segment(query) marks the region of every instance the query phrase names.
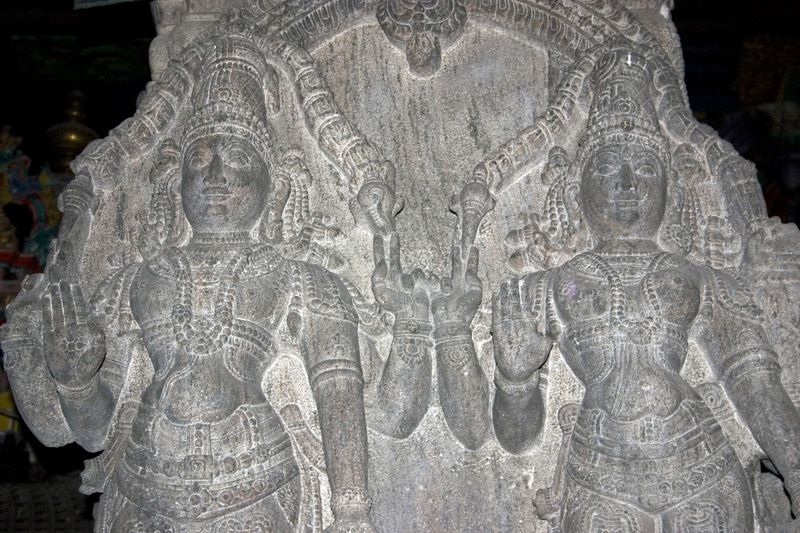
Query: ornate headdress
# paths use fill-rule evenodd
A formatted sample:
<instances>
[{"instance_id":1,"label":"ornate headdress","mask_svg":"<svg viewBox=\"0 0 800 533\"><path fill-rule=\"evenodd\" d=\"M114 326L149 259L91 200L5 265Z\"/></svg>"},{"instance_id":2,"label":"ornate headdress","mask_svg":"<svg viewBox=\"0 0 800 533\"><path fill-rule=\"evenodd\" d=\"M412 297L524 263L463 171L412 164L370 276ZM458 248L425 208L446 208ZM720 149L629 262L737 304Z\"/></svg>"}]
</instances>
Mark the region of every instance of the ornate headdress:
<instances>
[{"instance_id":1,"label":"ornate headdress","mask_svg":"<svg viewBox=\"0 0 800 533\"><path fill-rule=\"evenodd\" d=\"M665 163L669 161L669 150L668 143L661 130L649 88L652 84L645 55L633 49L629 43L613 44L596 64L593 74L594 96L589 114L587 130L581 141L577 159L582 165L587 157L599 146L614 144L626 145L632 143L640 144L654 149Z\"/></svg>"},{"instance_id":2,"label":"ornate headdress","mask_svg":"<svg viewBox=\"0 0 800 533\"><path fill-rule=\"evenodd\" d=\"M254 43L236 36L227 36L216 42L206 53L192 100L194 111L187 125L181 144L187 146L197 139L212 134L222 134L244 139L251 143L264 158L270 168L274 165L273 154L274 133L267 120L267 96L273 88L264 86L275 79L274 69L267 64L263 54Z\"/></svg>"}]
</instances>

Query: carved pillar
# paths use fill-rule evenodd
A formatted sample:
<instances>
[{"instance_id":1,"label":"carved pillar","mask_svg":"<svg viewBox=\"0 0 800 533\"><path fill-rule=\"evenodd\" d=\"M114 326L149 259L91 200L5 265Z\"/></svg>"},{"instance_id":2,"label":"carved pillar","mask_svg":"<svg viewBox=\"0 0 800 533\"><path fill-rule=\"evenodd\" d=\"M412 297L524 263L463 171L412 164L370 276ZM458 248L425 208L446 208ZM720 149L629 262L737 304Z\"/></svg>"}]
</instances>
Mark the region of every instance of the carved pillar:
<instances>
[{"instance_id":1,"label":"carved pillar","mask_svg":"<svg viewBox=\"0 0 800 533\"><path fill-rule=\"evenodd\" d=\"M750 530L774 521L781 486L797 501L800 479L795 355L787 350L796 329L778 316L765 329L763 312L781 308L780 292L795 292L796 230L766 220L753 169L712 131L694 121L686 101L680 56L667 2L500 0L327 0L155 3L160 35L152 47L154 77L135 115L85 151L75 166L76 178L62 197L64 221L45 274L29 280L2 335L22 413L37 434L54 446L73 441L104 452L86 468L84 491L103 491L96 528L203 530L465 531ZM761 460L784 480L754 481Z\"/></svg>"}]
</instances>

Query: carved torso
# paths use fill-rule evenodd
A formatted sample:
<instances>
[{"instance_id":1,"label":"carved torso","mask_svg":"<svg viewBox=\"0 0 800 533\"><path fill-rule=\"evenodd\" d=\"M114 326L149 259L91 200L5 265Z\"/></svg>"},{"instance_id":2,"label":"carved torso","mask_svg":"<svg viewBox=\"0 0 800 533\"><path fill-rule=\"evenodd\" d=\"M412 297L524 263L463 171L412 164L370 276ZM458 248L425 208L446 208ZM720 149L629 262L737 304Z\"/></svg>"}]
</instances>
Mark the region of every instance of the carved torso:
<instances>
[{"instance_id":1,"label":"carved torso","mask_svg":"<svg viewBox=\"0 0 800 533\"><path fill-rule=\"evenodd\" d=\"M124 461L117 473L124 493L127 481L149 484L149 491L132 491L127 496L141 505L160 508L175 516L193 517L223 513L233 505L244 505L276 490L297 474L290 443L281 419L263 395L260 381L278 353L273 336L285 314L291 296L287 287L285 263L272 249L255 246L222 248L194 247L169 251L140 269L131 289L131 309L143 332L144 340L154 368L154 376L144 395L133 425ZM191 495L175 498L190 489L189 480L210 488L214 501L195 508L184 508ZM164 500L172 492L172 500L185 502L179 510ZM212 489L226 486L230 489L227 496Z\"/></svg>"},{"instance_id":2,"label":"carved torso","mask_svg":"<svg viewBox=\"0 0 800 533\"><path fill-rule=\"evenodd\" d=\"M679 375L686 355L689 329L699 310L702 284L696 269L683 260L665 253L654 252L635 255L614 255L584 254L567 263L558 273L553 292L557 309L564 323L561 348L568 363L587 388L584 407L601 409L618 420L634 420L646 415L665 416L673 413L682 400L697 396Z\"/></svg>"},{"instance_id":3,"label":"carved torso","mask_svg":"<svg viewBox=\"0 0 800 533\"><path fill-rule=\"evenodd\" d=\"M680 257L657 251L619 254L587 253L577 257L558 270L554 278L552 295L562 326L560 346L565 359L587 389L573 431L566 470L571 483L605 494L618 501L627 501L653 514L687 501L703 491L715 487L738 466L734 453L713 416L698 394L680 375L687 354L690 329L700 313L706 281L701 270Z\"/></svg>"},{"instance_id":4,"label":"carved torso","mask_svg":"<svg viewBox=\"0 0 800 533\"><path fill-rule=\"evenodd\" d=\"M260 258L260 264L240 266L242 262L255 262L251 256L265 253L257 249L216 251L197 249L171 253L156 260L142 269L132 288L132 310L143 331L146 345L154 366L154 378L143 399L166 414L174 423L215 422L228 416L241 404L265 402L260 383L264 372L275 357L273 332L283 318L288 302L288 293L282 288L278 257ZM180 321L187 308L192 316L190 320ZM233 267L244 271L240 273L232 272Z\"/></svg>"}]
</instances>

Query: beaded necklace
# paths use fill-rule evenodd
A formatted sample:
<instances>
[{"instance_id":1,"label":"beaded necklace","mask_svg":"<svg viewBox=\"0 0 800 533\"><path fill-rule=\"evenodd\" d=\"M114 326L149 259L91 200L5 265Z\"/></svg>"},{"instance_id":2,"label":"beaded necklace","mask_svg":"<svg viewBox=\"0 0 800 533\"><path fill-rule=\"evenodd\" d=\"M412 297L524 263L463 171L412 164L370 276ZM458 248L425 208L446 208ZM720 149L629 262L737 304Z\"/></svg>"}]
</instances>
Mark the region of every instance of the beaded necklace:
<instances>
[{"instance_id":1,"label":"beaded necklace","mask_svg":"<svg viewBox=\"0 0 800 533\"><path fill-rule=\"evenodd\" d=\"M195 316L193 306L193 297L196 287L190 262L183 250L175 249L173 253L177 269L176 297L172 307L171 316L173 331L178 345L189 353L197 355L208 355L216 353L228 345L234 319L233 310L236 288L244 271L254 262L274 253L269 245L260 245L243 254L235 254L226 266L214 295L213 316ZM275 263L280 259L276 253L270 262Z\"/></svg>"}]
</instances>

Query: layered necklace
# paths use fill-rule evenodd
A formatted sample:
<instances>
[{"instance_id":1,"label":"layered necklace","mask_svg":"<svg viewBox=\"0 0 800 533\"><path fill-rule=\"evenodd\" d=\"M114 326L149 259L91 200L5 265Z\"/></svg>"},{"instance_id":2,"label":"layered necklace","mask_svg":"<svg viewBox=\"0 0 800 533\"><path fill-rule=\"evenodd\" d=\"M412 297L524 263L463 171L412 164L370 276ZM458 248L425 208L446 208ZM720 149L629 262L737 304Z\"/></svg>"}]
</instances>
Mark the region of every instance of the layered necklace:
<instances>
[{"instance_id":1,"label":"layered necklace","mask_svg":"<svg viewBox=\"0 0 800 533\"><path fill-rule=\"evenodd\" d=\"M192 273L191 263L182 249L175 249L173 253L177 269L176 294L171 313L171 318L174 335L179 346L191 354L201 356L217 353L228 345L233 325L234 317L233 310L236 290L243 272L253 263L272 254L270 270L280 258L269 245L259 245L244 253L235 253L233 258L229 260L224 269L213 298L213 315L195 316L193 301L196 285Z\"/></svg>"}]
</instances>

